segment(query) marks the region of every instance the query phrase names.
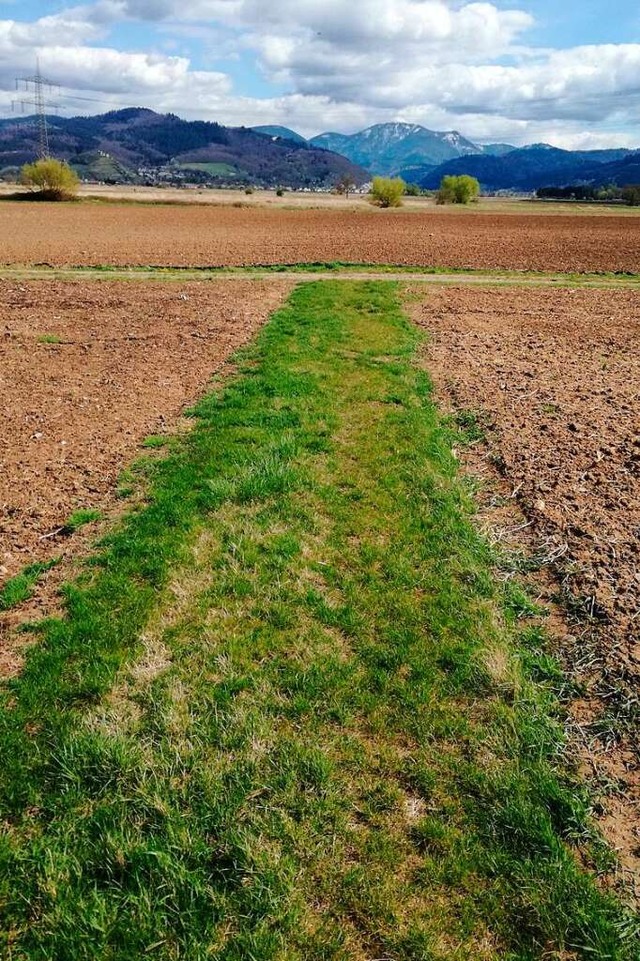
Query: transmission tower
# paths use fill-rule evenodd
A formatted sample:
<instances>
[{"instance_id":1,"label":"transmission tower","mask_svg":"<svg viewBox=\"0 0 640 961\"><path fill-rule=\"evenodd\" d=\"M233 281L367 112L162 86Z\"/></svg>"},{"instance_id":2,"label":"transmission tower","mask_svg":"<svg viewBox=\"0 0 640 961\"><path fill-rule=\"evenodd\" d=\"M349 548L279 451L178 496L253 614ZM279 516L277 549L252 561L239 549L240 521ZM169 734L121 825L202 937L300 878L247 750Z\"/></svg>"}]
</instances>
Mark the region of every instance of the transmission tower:
<instances>
[{"instance_id":1,"label":"transmission tower","mask_svg":"<svg viewBox=\"0 0 640 961\"><path fill-rule=\"evenodd\" d=\"M12 101L12 110L19 104L23 113L26 105L32 105L36 107L36 112L38 131L39 147L38 154L41 159L49 156L49 147L46 108L58 106L54 101L46 99L45 92L52 93L54 88L59 89L60 85L46 79L42 77L38 59L36 72L35 76L24 78L16 78L16 91L23 89L20 85L24 84L24 91L32 96Z\"/></svg>"}]
</instances>

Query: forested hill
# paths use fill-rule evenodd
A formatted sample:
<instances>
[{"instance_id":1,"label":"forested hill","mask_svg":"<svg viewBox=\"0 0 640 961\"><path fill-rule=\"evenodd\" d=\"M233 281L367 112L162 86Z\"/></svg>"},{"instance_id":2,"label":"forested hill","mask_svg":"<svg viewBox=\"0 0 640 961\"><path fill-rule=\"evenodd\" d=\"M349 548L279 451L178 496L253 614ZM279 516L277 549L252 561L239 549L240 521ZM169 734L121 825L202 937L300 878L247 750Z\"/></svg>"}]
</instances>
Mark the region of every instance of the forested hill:
<instances>
[{"instance_id":1,"label":"forested hill","mask_svg":"<svg viewBox=\"0 0 640 961\"><path fill-rule=\"evenodd\" d=\"M143 108L129 108L97 116L68 118L48 117L50 151L53 156L66 160L88 179L138 182L158 178L221 183L248 183L265 186L310 187L330 186L343 176L350 175L358 185L370 179L368 172L342 156L306 143L277 138L242 127L226 127L216 123L183 120L172 114L161 115ZM12 118L0 121L0 170L15 169L37 157L38 136L34 118Z\"/></svg>"},{"instance_id":2,"label":"forested hill","mask_svg":"<svg viewBox=\"0 0 640 961\"><path fill-rule=\"evenodd\" d=\"M506 189L530 191L546 186L563 186L571 184L589 184L595 186L614 184L621 186L640 182L640 151L616 150L568 151L541 144L514 150L502 156L471 156L454 159L435 168L427 167L410 171L407 178L428 189L437 189L444 175L468 174L477 178L484 190L492 191Z\"/></svg>"}]
</instances>

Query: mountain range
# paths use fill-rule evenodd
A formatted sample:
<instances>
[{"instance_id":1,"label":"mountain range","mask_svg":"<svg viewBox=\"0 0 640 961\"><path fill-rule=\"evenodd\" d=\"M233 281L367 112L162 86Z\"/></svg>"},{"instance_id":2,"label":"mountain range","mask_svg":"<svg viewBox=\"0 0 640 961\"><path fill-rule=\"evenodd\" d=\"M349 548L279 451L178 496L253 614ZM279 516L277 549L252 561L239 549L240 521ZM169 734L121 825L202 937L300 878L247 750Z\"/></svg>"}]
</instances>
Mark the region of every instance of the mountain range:
<instances>
[{"instance_id":1,"label":"mountain range","mask_svg":"<svg viewBox=\"0 0 640 961\"><path fill-rule=\"evenodd\" d=\"M486 192L509 190L528 192L544 186L626 184L640 181L640 153L623 148L586 151L567 151L544 144L536 144L521 148L502 143L476 144L456 131L437 132L418 125L397 122L375 125L357 133L349 135L327 132L311 138L310 143L342 154L374 174L397 175L426 189L437 189L444 175L465 173L477 177ZM285 127L261 128L277 137L299 139L300 135Z\"/></svg>"},{"instance_id":2,"label":"mountain range","mask_svg":"<svg viewBox=\"0 0 640 961\"><path fill-rule=\"evenodd\" d=\"M162 180L302 188L331 187L340 177L349 176L359 185L370 179L370 173L342 156L310 144L302 138L295 140L262 133L243 127L229 127L202 121L187 122L172 114L161 115L144 108L128 108L96 116L67 118L48 117L49 148L52 156L68 161L84 179L118 182L157 182ZM0 172L15 171L38 155L38 130L33 117L0 120Z\"/></svg>"},{"instance_id":3,"label":"mountain range","mask_svg":"<svg viewBox=\"0 0 640 961\"><path fill-rule=\"evenodd\" d=\"M427 166L411 172L409 179L426 189L437 189L444 175L468 174L477 178L484 192L507 190L527 192L546 186L559 186L587 184L597 187L612 184L620 186L633 183L640 183L640 151L630 151L622 148L607 150L581 151L567 151L544 144L537 144L513 150L501 156L480 155L453 159L434 168Z\"/></svg>"},{"instance_id":4,"label":"mountain range","mask_svg":"<svg viewBox=\"0 0 640 961\"><path fill-rule=\"evenodd\" d=\"M476 144L456 131L437 132L416 124L398 123L377 124L355 134L324 133L308 140L285 126L229 127L202 121L185 121L172 114L161 115L145 108L128 108L96 116L67 118L48 117L50 151L52 155L68 161L85 180L143 183L174 182L297 188L329 188L345 176L360 186L376 174L396 175L427 189L438 188L443 175L467 173L478 178L484 191L530 191L546 186L627 184L640 182L640 152L625 149L566 151L542 143L520 148L505 143ZM37 157L38 135L35 117L0 119L0 177L14 175L21 165Z\"/></svg>"}]
</instances>

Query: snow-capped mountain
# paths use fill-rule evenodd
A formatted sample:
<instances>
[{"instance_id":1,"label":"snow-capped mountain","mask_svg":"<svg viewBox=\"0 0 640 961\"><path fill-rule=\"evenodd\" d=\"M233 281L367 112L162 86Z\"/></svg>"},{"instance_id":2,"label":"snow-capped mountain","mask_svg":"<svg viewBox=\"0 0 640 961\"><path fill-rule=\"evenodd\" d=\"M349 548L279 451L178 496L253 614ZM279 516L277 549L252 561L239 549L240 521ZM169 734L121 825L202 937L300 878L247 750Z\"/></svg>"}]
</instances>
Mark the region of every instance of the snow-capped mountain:
<instances>
[{"instance_id":1,"label":"snow-capped mountain","mask_svg":"<svg viewBox=\"0 0 640 961\"><path fill-rule=\"evenodd\" d=\"M375 174L392 174L412 166L437 165L460 156L483 153L483 149L465 138L457 131L439 132L430 130L418 124L394 122L375 125L355 134L347 135L331 132L321 134L311 139L310 144L336 152L365 167Z\"/></svg>"}]
</instances>

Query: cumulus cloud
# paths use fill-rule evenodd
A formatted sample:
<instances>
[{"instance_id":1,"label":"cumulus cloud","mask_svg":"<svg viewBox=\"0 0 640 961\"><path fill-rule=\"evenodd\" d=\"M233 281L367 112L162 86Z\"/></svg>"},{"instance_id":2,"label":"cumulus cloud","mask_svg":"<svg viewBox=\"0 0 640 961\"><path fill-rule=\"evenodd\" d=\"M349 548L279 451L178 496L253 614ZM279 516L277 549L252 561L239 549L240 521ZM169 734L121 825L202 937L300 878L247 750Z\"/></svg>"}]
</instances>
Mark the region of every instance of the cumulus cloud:
<instances>
[{"instance_id":1,"label":"cumulus cloud","mask_svg":"<svg viewBox=\"0 0 640 961\"><path fill-rule=\"evenodd\" d=\"M43 71L61 83L113 103L125 102L233 123L284 122L307 134L330 128L348 131L390 119L408 119L439 129L457 128L470 137L527 142L538 139L579 146L629 142L631 128L640 121L640 44L592 45L563 50L541 50L525 44L534 19L514 1L512 10L494 3L457 0L300 0L246 0L94 0L33 21L0 20L0 110L7 110L15 76L32 72L36 54L41 56ZM265 76L265 96L261 99L238 96L224 71L195 68L187 53L191 35L204 39L213 29L219 56L253 56ZM108 40L113 27L131 20L147 24L150 48L133 52L116 49ZM169 37L184 56L170 56L161 50ZM287 92L281 96L268 96L270 83Z\"/></svg>"},{"instance_id":2,"label":"cumulus cloud","mask_svg":"<svg viewBox=\"0 0 640 961\"><path fill-rule=\"evenodd\" d=\"M260 29L252 31L250 40L261 53L266 69L287 70L293 82L302 77L308 82L320 63L319 75L323 76L333 65L348 72L357 70L364 55L373 66L376 62L382 69L387 64L397 69L404 65L425 62L437 63L479 61L488 56L495 58L507 52L516 38L532 24L532 17L520 11L502 11L487 3L469 3L456 10L440 0L400 0L392 5L380 0L369 0L364 11L358 4L346 4L341 0L329 0L325 3L302 2L297 16L293 16L294 2L282 0L264 18L252 21L261 24ZM283 56L282 38L292 41L289 46L290 56ZM247 0L245 6L257 9L257 2ZM286 22L295 24L294 32L286 29Z\"/></svg>"},{"instance_id":3,"label":"cumulus cloud","mask_svg":"<svg viewBox=\"0 0 640 961\"><path fill-rule=\"evenodd\" d=\"M86 17L84 7L41 18L33 22L23 22L12 20L0 20L0 58L10 55L13 50L27 49L50 44L67 43L70 37L74 37L74 43L85 43L96 39L102 35L102 28Z\"/></svg>"}]
</instances>

